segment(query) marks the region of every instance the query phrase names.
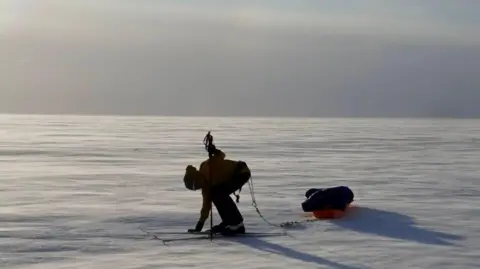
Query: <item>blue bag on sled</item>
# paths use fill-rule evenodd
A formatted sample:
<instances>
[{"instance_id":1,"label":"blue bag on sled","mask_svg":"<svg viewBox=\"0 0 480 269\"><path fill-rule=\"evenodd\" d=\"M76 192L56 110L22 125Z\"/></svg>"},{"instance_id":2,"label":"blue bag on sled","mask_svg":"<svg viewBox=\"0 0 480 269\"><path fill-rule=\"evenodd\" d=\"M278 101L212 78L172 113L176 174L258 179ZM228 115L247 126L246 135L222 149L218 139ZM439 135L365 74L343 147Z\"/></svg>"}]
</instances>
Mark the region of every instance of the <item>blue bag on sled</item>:
<instances>
[{"instance_id":1,"label":"blue bag on sled","mask_svg":"<svg viewBox=\"0 0 480 269\"><path fill-rule=\"evenodd\" d=\"M339 217L348 207L352 203L354 199L354 193L349 187L345 186L338 186L334 187L325 188L321 189L317 188L312 188L306 191L305 195L307 199L301 204L302 210L305 212L313 212L315 217L320 218L332 218Z\"/></svg>"}]
</instances>

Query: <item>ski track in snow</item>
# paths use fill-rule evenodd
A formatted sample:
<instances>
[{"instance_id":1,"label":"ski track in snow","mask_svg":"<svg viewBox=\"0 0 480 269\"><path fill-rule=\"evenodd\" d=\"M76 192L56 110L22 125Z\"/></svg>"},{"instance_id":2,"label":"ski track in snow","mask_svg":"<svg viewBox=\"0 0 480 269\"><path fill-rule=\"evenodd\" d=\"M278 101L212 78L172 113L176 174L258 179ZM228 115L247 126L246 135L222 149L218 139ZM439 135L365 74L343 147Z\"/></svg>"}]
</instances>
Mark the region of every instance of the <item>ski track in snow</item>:
<instances>
[{"instance_id":1,"label":"ski track in snow","mask_svg":"<svg viewBox=\"0 0 480 269\"><path fill-rule=\"evenodd\" d=\"M328 268L345 269L368 268L480 268L480 180L480 120L404 119L287 119L151 117L29 116L2 115L0 119L0 268L50 269L71 268L139 268ZM287 230L291 236L184 241L172 242L166 246L157 240L151 240L141 229L152 231L184 231L195 226L201 203L200 193L184 189L182 178L186 165L191 164L197 167L206 156L201 139L211 129L216 145L226 152L228 158L246 160L252 170L256 199L263 215L272 223L305 219L300 206L307 188L347 185L355 192L355 202L351 212L343 219L308 223ZM261 232L282 231L265 223L251 205L250 189L246 185L242 191L239 206L244 215L248 231ZM220 220L214 210L214 222Z\"/></svg>"}]
</instances>

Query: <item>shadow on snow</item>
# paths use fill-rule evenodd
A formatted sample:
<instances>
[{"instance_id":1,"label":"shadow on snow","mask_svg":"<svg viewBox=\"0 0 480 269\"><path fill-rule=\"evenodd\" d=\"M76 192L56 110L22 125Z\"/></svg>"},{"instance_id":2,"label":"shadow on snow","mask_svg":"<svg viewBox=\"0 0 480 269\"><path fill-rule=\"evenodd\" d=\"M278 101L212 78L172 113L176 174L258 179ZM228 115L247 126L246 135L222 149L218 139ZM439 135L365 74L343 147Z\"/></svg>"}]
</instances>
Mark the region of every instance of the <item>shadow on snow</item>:
<instances>
[{"instance_id":1,"label":"shadow on snow","mask_svg":"<svg viewBox=\"0 0 480 269\"><path fill-rule=\"evenodd\" d=\"M461 236L447 233L439 232L417 226L413 218L403 214L365 207L359 207L355 206L350 208L350 212L344 218L332 221L333 224L343 228L358 232L370 234L397 239L413 241L425 244L440 245L455 245L448 240L460 240L464 238Z\"/></svg>"},{"instance_id":2,"label":"shadow on snow","mask_svg":"<svg viewBox=\"0 0 480 269\"><path fill-rule=\"evenodd\" d=\"M302 252L283 246L262 240L258 238L248 238L248 240L239 240L235 242L240 243L254 249L283 256L291 259L298 260L304 262L327 266L330 268L345 269L358 269L361 267L355 267L339 263L332 261L310 254Z\"/></svg>"}]
</instances>

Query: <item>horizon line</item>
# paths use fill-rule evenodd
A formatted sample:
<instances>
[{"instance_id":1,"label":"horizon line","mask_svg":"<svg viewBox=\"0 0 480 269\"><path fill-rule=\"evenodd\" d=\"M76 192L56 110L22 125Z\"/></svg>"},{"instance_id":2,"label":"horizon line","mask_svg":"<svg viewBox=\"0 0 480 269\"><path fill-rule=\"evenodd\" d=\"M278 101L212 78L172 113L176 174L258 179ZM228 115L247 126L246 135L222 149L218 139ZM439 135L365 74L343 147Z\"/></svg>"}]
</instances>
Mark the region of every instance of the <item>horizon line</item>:
<instances>
[{"instance_id":1,"label":"horizon line","mask_svg":"<svg viewBox=\"0 0 480 269\"><path fill-rule=\"evenodd\" d=\"M237 118L252 119L250 118L259 119L454 119L452 120L472 119L479 120L480 116L402 116L361 116L363 115L355 116L332 116L334 115L326 116L270 116L226 115L172 115L166 114L144 113L134 114L136 113L71 113L73 112L65 113L57 113L53 112L49 113L43 112L26 113L20 112L0 112L0 116L59 116L82 117L111 117L132 118L136 117L141 118L211 118Z\"/></svg>"}]
</instances>

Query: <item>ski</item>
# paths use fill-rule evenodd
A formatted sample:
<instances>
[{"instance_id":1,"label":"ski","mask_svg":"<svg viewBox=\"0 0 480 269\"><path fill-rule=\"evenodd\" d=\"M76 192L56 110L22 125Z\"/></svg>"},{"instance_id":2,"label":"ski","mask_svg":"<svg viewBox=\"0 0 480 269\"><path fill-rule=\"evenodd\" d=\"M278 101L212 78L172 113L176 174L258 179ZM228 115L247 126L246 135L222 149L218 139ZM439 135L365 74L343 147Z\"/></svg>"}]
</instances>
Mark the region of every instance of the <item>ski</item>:
<instances>
[{"instance_id":1,"label":"ski","mask_svg":"<svg viewBox=\"0 0 480 269\"><path fill-rule=\"evenodd\" d=\"M169 242L179 241L202 240L206 240L210 239L210 235L209 233L205 233L199 232L201 233L183 233L184 235L187 234L192 236L183 237L167 238L162 238L158 236L160 235L154 235L154 238L161 241L165 244ZM283 233L268 233L252 232L250 233L240 234L228 236L224 236L220 234L215 234L213 235L213 239L228 239L241 238L255 237L257 238L262 237L283 236L287 234Z\"/></svg>"},{"instance_id":2,"label":"ski","mask_svg":"<svg viewBox=\"0 0 480 269\"><path fill-rule=\"evenodd\" d=\"M210 231L204 231L192 233L187 232L175 231L167 231L151 232L141 229L146 233L154 239L162 241L165 245L168 242L178 241L201 240L210 239ZM232 238L255 237L263 237L282 236L289 235L285 232L248 232L244 234L239 234L226 236L219 234L213 234L213 238ZM170 235L180 235L183 237L165 238L164 237Z\"/></svg>"},{"instance_id":3,"label":"ski","mask_svg":"<svg viewBox=\"0 0 480 269\"><path fill-rule=\"evenodd\" d=\"M154 231L156 232L151 231L147 231L143 229L140 229L144 232L148 234L165 235L206 235L210 236L210 231L208 230L197 232L195 232L191 233L187 231ZM286 232L248 232L244 234L232 235L235 236L243 236L247 235L249 236L278 235L286 235ZM220 234L213 234L213 236L223 236Z\"/></svg>"}]
</instances>

